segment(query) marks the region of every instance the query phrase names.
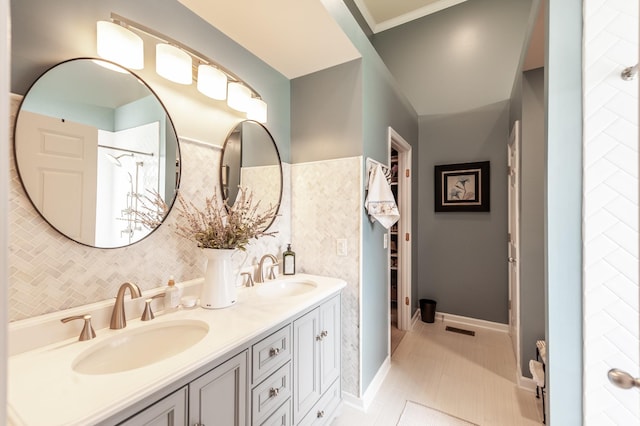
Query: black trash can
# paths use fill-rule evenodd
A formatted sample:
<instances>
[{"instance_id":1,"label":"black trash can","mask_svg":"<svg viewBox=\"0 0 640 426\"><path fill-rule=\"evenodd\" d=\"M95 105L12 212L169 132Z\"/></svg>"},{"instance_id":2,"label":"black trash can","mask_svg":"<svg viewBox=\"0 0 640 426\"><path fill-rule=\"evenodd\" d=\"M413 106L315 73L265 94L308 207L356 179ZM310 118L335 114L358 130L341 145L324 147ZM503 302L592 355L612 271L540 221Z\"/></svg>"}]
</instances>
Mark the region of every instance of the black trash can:
<instances>
[{"instance_id":1,"label":"black trash can","mask_svg":"<svg viewBox=\"0 0 640 426\"><path fill-rule=\"evenodd\" d=\"M435 318L436 306L437 302L435 300L427 299L420 299L419 304L420 302L421 317L422 321L428 323L435 323Z\"/></svg>"}]
</instances>

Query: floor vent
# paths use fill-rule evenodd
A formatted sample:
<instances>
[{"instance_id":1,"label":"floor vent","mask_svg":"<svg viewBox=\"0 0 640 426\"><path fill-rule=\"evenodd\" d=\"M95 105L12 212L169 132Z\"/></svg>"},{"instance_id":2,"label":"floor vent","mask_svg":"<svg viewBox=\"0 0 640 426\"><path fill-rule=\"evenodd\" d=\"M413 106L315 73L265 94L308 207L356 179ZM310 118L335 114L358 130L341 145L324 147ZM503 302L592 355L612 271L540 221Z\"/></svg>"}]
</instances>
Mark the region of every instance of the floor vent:
<instances>
[{"instance_id":1,"label":"floor vent","mask_svg":"<svg viewBox=\"0 0 640 426\"><path fill-rule=\"evenodd\" d=\"M448 326L446 326L445 330L448 331L471 336L475 336L475 331L468 330L454 327Z\"/></svg>"}]
</instances>

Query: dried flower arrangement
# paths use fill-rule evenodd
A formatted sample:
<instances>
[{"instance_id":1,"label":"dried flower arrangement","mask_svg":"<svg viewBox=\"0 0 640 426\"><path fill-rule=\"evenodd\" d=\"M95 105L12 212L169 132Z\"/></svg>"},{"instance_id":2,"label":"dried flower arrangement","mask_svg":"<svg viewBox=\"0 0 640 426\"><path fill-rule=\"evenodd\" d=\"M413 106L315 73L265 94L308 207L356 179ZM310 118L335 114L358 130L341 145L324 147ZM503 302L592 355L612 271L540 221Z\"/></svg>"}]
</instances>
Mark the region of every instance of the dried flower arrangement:
<instances>
[{"instance_id":1,"label":"dried flower arrangement","mask_svg":"<svg viewBox=\"0 0 640 426\"><path fill-rule=\"evenodd\" d=\"M199 248L224 249L239 249L244 251L250 240L265 236L274 236L278 231L267 232L266 228L277 215L277 206L270 205L267 209L260 209L260 201L254 202L253 194L246 189L241 187L233 206L229 206L226 199L220 203L216 194L206 198L204 208L199 208L192 202L185 201L182 196L178 194L176 207L178 212L177 222L175 228L177 235L196 242ZM146 208L150 213L145 221L151 224L158 221L154 217L155 212L162 212L162 217L166 216L167 206L159 195L155 194L155 198L146 198L154 205L152 209Z\"/></svg>"},{"instance_id":2,"label":"dried flower arrangement","mask_svg":"<svg viewBox=\"0 0 640 426\"><path fill-rule=\"evenodd\" d=\"M244 250L251 239L256 239L263 236L274 236L276 232L266 232L266 228L276 216L277 206L271 206L263 211L259 211L260 201L254 202L252 193L248 193L246 188L240 188L238 197L232 206L228 205L226 200L220 204L216 195L205 199L205 205L202 211L191 202L187 203L179 195L178 200L178 221L183 220L187 223L176 225L176 233L184 238L195 241L202 248L227 249L236 249Z\"/></svg>"}]
</instances>

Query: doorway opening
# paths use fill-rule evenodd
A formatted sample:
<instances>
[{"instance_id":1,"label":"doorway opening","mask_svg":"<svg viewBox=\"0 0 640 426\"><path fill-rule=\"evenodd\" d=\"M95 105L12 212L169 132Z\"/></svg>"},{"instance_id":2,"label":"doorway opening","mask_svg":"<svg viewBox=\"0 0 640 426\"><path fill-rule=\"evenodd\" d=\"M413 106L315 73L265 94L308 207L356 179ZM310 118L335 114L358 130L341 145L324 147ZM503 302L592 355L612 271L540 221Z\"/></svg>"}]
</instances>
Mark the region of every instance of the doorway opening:
<instances>
[{"instance_id":1,"label":"doorway opening","mask_svg":"<svg viewBox=\"0 0 640 426\"><path fill-rule=\"evenodd\" d=\"M390 228L388 237L389 245L389 319L389 353L392 354L407 330L410 328L412 307L411 292L411 156L411 145L389 126L388 134L390 165L392 176L392 188L400 214L400 220Z\"/></svg>"}]
</instances>

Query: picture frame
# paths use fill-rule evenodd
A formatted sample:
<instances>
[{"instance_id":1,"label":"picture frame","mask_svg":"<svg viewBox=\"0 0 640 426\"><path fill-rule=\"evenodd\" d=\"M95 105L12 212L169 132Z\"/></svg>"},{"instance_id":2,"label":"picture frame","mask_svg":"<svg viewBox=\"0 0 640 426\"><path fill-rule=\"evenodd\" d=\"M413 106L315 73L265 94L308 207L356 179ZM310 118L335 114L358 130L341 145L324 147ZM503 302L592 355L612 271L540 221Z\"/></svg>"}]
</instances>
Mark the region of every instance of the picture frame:
<instances>
[{"instance_id":1,"label":"picture frame","mask_svg":"<svg viewBox=\"0 0 640 426\"><path fill-rule=\"evenodd\" d=\"M434 166L435 180L435 203L434 208L435 212L490 212L490 161L440 165Z\"/></svg>"}]
</instances>

